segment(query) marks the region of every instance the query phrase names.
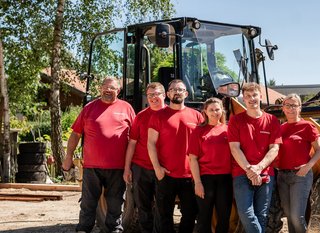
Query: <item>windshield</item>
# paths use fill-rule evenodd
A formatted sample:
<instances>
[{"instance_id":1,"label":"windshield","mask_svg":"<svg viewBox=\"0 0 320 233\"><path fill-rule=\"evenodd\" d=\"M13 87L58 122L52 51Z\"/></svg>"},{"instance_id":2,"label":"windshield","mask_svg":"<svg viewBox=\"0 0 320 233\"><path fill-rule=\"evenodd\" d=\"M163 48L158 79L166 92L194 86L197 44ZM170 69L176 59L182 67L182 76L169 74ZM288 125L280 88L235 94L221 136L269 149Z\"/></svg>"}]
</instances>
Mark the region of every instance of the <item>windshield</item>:
<instances>
[{"instance_id":1,"label":"windshield","mask_svg":"<svg viewBox=\"0 0 320 233\"><path fill-rule=\"evenodd\" d=\"M244 29L237 27L213 24L205 23L201 23L201 27L199 29L195 29L188 25L184 30L182 38L182 76L187 86L190 101L202 101L209 97L216 95L219 87L225 83L234 82L242 82L247 72L243 67L246 67L251 64L248 61L247 51L249 51L246 37L242 34Z\"/></svg>"}]
</instances>

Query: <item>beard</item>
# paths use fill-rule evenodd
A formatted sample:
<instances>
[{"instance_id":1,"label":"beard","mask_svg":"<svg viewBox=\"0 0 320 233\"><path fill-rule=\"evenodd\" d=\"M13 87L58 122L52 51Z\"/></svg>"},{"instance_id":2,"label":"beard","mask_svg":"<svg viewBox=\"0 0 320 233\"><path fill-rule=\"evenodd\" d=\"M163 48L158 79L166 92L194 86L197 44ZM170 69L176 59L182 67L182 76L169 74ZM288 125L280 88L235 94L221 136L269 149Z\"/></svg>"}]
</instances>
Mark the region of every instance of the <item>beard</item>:
<instances>
[{"instance_id":1,"label":"beard","mask_svg":"<svg viewBox=\"0 0 320 233\"><path fill-rule=\"evenodd\" d=\"M183 98L179 96L174 96L170 101L174 104L181 104L183 102Z\"/></svg>"},{"instance_id":2,"label":"beard","mask_svg":"<svg viewBox=\"0 0 320 233\"><path fill-rule=\"evenodd\" d=\"M105 93L107 94L102 94L101 97L102 100L106 102L113 102L115 99L115 95L114 95L111 93Z\"/></svg>"}]
</instances>

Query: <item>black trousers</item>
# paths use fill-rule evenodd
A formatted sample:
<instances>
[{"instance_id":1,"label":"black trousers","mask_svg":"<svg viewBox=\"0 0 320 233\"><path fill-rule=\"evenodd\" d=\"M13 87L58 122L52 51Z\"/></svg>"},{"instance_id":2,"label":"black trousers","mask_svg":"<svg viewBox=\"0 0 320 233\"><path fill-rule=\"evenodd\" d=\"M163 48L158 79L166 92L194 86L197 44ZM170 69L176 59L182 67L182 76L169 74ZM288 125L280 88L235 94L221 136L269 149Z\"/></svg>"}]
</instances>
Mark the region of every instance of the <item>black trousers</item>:
<instances>
[{"instance_id":1,"label":"black trousers","mask_svg":"<svg viewBox=\"0 0 320 233\"><path fill-rule=\"evenodd\" d=\"M122 208L124 201L124 193L126 188L125 183L123 179L123 169L105 169L85 168L83 171L82 194L80 208L79 222L76 228L76 231L80 231L91 232L92 228L94 227L96 214L96 210L102 191L102 187L106 188L105 189L105 195L107 206L107 211L105 223L107 232L122 232L123 230L121 215L122 213Z\"/></svg>"},{"instance_id":2,"label":"black trousers","mask_svg":"<svg viewBox=\"0 0 320 233\"><path fill-rule=\"evenodd\" d=\"M191 178L173 178L169 176L165 176L162 180L158 181L157 182L156 197L156 201L159 213L160 233L171 233L175 232L174 229L173 214L175 203L175 199L177 195L180 200L180 209L182 216L180 220L179 229L179 233L192 233L194 228L196 215L197 215L197 206L195 197L194 190Z\"/></svg>"},{"instance_id":3,"label":"black trousers","mask_svg":"<svg viewBox=\"0 0 320 233\"><path fill-rule=\"evenodd\" d=\"M212 218L214 207L217 215L217 224L215 230L216 233L224 233L228 232L229 228L229 221L231 212L233 196L232 185L232 179L231 175L227 174L228 175L202 175L201 179L204 189L205 194L203 199L197 196L196 198L199 210L197 220L197 233L212 233L211 229L212 223Z\"/></svg>"},{"instance_id":4,"label":"black trousers","mask_svg":"<svg viewBox=\"0 0 320 233\"><path fill-rule=\"evenodd\" d=\"M147 233L158 232L157 227L157 209L155 203L156 179L154 170L149 170L135 164L132 165L133 185L133 193L135 202L138 209L139 225L141 233Z\"/></svg>"}]
</instances>

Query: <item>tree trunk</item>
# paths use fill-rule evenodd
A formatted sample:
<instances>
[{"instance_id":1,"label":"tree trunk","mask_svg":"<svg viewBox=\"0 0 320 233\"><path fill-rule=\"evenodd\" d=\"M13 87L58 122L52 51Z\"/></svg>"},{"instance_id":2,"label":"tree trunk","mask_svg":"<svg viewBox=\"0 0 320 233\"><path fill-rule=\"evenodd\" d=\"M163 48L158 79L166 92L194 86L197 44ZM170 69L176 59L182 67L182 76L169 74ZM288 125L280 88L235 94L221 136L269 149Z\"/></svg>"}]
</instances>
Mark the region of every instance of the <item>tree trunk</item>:
<instances>
[{"instance_id":1,"label":"tree trunk","mask_svg":"<svg viewBox=\"0 0 320 233\"><path fill-rule=\"evenodd\" d=\"M2 42L0 39L0 83L1 91L0 96L1 102L0 100L1 106L0 105L1 110L0 131L1 131L0 135L0 143L1 147L2 147L0 151L4 153L0 156L2 159L0 163L1 166L0 171L2 170L1 178L1 182L10 182L11 175L10 156L11 152L10 141L10 122L9 111L8 94L6 78L5 77L4 66L3 51Z\"/></svg>"},{"instance_id":2,"label":"tree trunk","mask_svg":"<svg viewBox=\"0 0 320 233\"><path fill-rule=\"evenodd\" d=\"M61 42L63 22L63 16L65 0L58 0L56 16L54 28L53 41L52 59L51 72L52 81L51 85L50 102L51 128L51 146L54 158L56 162L55 165L56 175L62 175L62 171L61 167L64 156L65 155L63 146L62 137L61 117L60 96L60 81L59 74L60 70L61 50Z\"/></svg>"}]
</instances>

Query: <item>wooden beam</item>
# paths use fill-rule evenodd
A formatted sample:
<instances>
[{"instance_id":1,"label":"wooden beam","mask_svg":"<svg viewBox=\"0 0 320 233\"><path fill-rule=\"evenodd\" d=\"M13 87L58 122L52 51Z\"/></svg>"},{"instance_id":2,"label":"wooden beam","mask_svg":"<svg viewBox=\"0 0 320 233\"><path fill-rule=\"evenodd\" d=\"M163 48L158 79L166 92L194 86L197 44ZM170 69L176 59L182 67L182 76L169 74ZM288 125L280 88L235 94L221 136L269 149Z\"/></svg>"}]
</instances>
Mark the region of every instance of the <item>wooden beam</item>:
<instances>
[{"instance_id":1,"label":"wooden beam","mask_svg":"<svg viewBox=\"0 0 320 233\"><path fill-rule=\"evenodd\" d=\"M34 194L16 193L0 193L0 198L8 197L12 197L31 198L40 198L44 200L61 200L63 199L63 195L47 194L40 194L34 193Z\"/></svg>"},{"instance_id":2,"label":"wooden beam","mask_svg":"<svg viewBox=\"0 0 320 233\"><path fill-rule=\"evenodd\" d=\"M0 196L0 201L20 201L35 202L39 202L44 201L44 199L40 197L41 198L37 197L16 197L4 196Z\"/></svg>"},{"instance_id":3,"label":"wooden beam","mask_svg":"<svg viewBox=\"0 0 320 233\"><path fill-rule=\"evenodd\" d=\"M22 183L0 183L0 189L5 188L11 188L16 189L25 188L30 190L49 191L77 191L77 192L81 191L81 187L78 185L66 185L48 184L40 184Z\"/></svg>"}]
</instances>

